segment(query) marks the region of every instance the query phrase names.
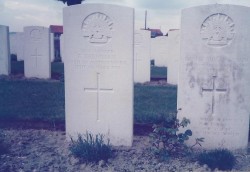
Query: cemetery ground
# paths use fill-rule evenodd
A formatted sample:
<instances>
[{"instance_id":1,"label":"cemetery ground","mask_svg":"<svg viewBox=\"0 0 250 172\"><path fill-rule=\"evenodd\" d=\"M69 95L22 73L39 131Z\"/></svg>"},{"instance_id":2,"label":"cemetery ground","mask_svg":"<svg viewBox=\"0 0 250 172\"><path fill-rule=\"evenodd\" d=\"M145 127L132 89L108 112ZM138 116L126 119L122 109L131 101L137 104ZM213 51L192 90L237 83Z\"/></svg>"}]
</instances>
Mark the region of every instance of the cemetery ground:
<instances>
[{"instance_id":1,"label":"cemetery ground","mask_svg":"<svg viewBox=\"0 0 250 172\"><path fill-rule=\"evenodd\" d=\"M6 154L0 156L0 171L209 171L208 167L199 165L196 161L195 156L183 157L171 157L165 162L160 161L154 156L150 150L151 146L148 134L152 131L152 124L160 122L163 117L176 110L176 101L177 87L166 83L166 81L157 81L141 84L135 84L134 91L134 140L132 148L120 147L113 147L114 156L106 162L100 161L97 163L80 163L78 159L74 158L68 149L70 142L66 141L65 127L64 96L63 67L62 63L52 63L52 80L32 79L25 79L23 76L23 66L22 62L13 62L12 75L8 77L1 76L0 81L0 128L10 146L10 151ZM250 167L250 150L246 153L236 153L237 163L233 170L236 171L249 171ZM167 69L159 68L152 68L152 76L162 78L165 74Z\"/></svg>"}]
</instances>

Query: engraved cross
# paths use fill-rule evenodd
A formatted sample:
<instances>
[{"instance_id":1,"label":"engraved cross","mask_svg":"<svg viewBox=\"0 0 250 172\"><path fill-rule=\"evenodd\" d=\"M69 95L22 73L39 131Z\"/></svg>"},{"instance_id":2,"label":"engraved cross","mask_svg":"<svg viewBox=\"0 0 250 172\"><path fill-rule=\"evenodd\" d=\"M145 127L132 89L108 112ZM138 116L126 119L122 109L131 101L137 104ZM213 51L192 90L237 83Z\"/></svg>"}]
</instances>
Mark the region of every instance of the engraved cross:
<instances>
[{"instance_id":1,"label":"engraved cross","mask_svg":"<svg viewBox=\"0 0 250 172\"><path fill-rule=\"evenodd\" d=\"M35 63L37 68L37 62L39 57L43 57L42 56L41 54L38 54L38 50L36 48L35 53L36 54L32 54L31 57L35 58Z\"/></svg>"},{"instance_id":2,"label":"engraved cross","mask_svg":"<svg viewBox=\"0 0 250 172\"><path fill-rule=\"evenodd\" d=\"M215 88L215 82L216 76L213 76L212 81L212 88L202 88L202 92L211 92L212 94L212 114L214 114L215 100L215 93L218 92L226 92L227 90L228 89L219 88Z\"/></svg>"},{"instance_id":3,"label":"engraved cross","mask_svg":"<svg viewBox=\"0 0 250 172\"><path fill-rule=\"evenodd\" d=\"M90 92L98 94L97 95L97 121L100 121L100 93L113 93L113 91L114 93L113 88L101 88L100 83L100 73L97 73L97 87L95 88L84 88L85 93L86 92Z\"/></svg>"}]
</instances>

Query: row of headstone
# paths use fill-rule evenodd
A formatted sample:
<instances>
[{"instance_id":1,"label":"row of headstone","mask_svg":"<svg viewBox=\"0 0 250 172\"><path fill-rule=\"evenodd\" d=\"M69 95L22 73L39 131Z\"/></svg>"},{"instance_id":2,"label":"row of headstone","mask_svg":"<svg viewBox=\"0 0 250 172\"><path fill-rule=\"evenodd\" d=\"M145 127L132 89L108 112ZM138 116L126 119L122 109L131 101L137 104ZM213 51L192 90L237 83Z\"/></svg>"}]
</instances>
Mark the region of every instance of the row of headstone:
<instances>
[{"instance_id":1,"label":"row of headstone","mask_svg":"<svg viewBox=\"0 0 250 172\"><path fill-rule=\"evenodd\" d=\"M162 49L162 55L167 54L174 58L163 63L179 64L179 74L178 87L178 107L180 111L177 118L185 117L191 120L190 128L193 132L193 137L188 144L193 144L196 138L204 137L206 141L202 144L205 149L226 148L233 150L247 148L250 107L250 96L249 87L250 83L249 54L250 30L248 28L250 8L230 5L221 5L215 4L190 8L182 11L182 18L180 43L178 37L178 32L169 32L168 39L175 43L167 47L171 47L166 54ZM133 54L139 60L139 49L147 49L139 46L143 37L137 32L133 33L133 9L113 5L91 4L68 7L64 9L64 34L65 76L66 130L69 135L76 137L78 133L83 133L90 131L95 134L100 133L104 134L110 138L112 144L131 146L133 137L133 71L136 67L133 63ZM135 40L135 46L133 46L133 36ZM181 45L180 56L178 50ZM169 68L178 68L170 65Z\"/></svg>"},{"instance_id":2,"label":"row of headstone","mask_svg":"<svg viewBox=\"0 0 250 172\"><path fill-rule=\"evenodd\" d=\"M50 56L51 56L50 49L50 45L49 41L50 41L49 29L44 27L38 26L28 26L24 28L24 32L20 32L8 34L8 41L2 42L6 38L4 30L5 31L9 29L3 29L1 33L2 38L1 41L2 45L1 48L5 48L6 46L10 47L10 53L17 55L17 60L24 60L24 75L29 78L31 77L42 78L47 79L51 77L51 73ZM4 65L6 69L10 70L10 66L9 68L6 64L10 65L10 63L4 62L0 62L0 65ZM4 74L9 74L10 72ZM3 67L0 68L3 70ZM3 56L2 51L1 54ZM4 52L5 54L5 49ZM9 59L10 61L10 56Z\"/></svg>"},{"instance_id":3,"label":"row of headstone","mask_svg":"<svg viewBox=\"0 0 250 172\"><path fill-rule=\"evenodd\" d=\"M164 60L165 65L172 71L177 68L175 64L179 64L179 72L172 72L178 75L178 118L186 117L191 120L190 128L193 132L192 138L187 144L193 144L196 138L205 137L204 149L224 148L233 149L247 149L248 139L250 104L250 94L249 90L250 80L249 58L250 50L249 46L250 38L249 22L250 8L240 6L216 4L189 8L182 11L180 43L178 39L178 32L169 32L168 43L164 42L165 37L161 38L162 44L166 44L168 52L159 47L161 54L171 56L170 60ZM148 33L134 32L134 12L132 8L113 5L93 4L83 4L64 8L64 48L63 53L65 57L65 94L66 130L69 135L76 137L78 133L89 131L94 134L101 133L109 137L113 145L122 145L131 146L133 138L133 71L140 70L136 64L144 63L142 57L146 59L151 52L146 51L148 45L142 44L148 37ZM50 73L50 66L49 29L42 27L24 27L25 39L25 74L29 77L48 77ZM0 60L5 60L4 64L9 63L8 28L0 26L1 40L5 40L5 44L0 44L1 55ZM172 45L168 44L171 39ZM180 56L178 53L180 45ZM122 31L126 28L126 32ZM39 71L47 71L42 73Z\"/></svg>"}]
</instances>

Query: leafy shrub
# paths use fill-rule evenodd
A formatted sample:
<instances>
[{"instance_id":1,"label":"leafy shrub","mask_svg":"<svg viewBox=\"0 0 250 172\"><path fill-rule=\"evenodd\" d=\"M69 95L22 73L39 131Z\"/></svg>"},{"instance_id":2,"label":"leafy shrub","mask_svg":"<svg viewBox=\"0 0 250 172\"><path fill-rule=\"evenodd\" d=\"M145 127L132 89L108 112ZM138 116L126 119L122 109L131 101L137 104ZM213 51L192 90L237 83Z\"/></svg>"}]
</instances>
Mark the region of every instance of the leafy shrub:
<instances>
[{"instance_id":1,"label":"leafy shrub","mask_svg":"<svg viewBox=\"0 0 250 172\"><path fill-rule=\"evenodd\" d=\"M109 139L107 144L104 143L104 135L98 134L99 135L94 136L90 133L87 132L86 134L82 135L78 134L78 138L76 141L71 138L72 143L69 148L69 149L75 157L79 159L82 162L97 162L101 160L107 161L112 155L112 151L111 146L109 142Z\"/></svg>"},{"instance_id":2,"label":"leafy shrub","mask_svg":"<svg viewBox=\"0 0 250 172\"><path fill-rule=\"evenodd\" d=\"M209 168L211 168L213 171L216 167L217 168L220 170L231 170L236 163L236 159L233 154L233 153L226 149L214 149L216 150L207 151L209 152L204 152L198 155L198 160L201 165L207 164Z\"/></svg>"},{"instance_id":3,"label":"leafy shrub","mask_svg":"<svg viewBox=\"0 0 250 172\"><path fill-rule=\"evenodd\" d=\"M5 136L2 132L1 130L0 133L0 155L5 154L9 152L9 145L6 143Z\"/></svg>"},{"instance_id":4,"label":"leafy shrub","mask_svg":"<svg viewBox=\"0 0 250 172\"><path fill-rule=\"evenodd\" d=\"M152 150L155 155L160 159L162 160L166 160L171 156L175 156L186 155L191 152L191 148L198 144L199 145L201 146L200 142L203 142L203 138L196 139L196 143L191 147L188 147L184 142L189 139L190 136L192 136L192 131L188 129L184 133L180 133L179 130L180 127L184 128L185 127L190 123L190 120L183 118L181 122L177 119L176 120L176 117L174 121L163 120L161 124L154 125L153 127L154 131L150 135L152 139Z\"/></svg>"}]
</instances>

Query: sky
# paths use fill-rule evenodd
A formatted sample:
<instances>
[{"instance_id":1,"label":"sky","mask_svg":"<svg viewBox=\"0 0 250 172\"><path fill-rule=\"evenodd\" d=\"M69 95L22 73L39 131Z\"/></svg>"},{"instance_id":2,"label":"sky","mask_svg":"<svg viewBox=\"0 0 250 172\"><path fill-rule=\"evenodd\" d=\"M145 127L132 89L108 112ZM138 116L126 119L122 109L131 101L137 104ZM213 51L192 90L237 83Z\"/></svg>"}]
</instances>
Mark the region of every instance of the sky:
<instances>
[{"instance_id":1,"label":"sky","mask_svg":"<svg viewBox=\"0 0 250 172\"><path fill-rule=\"evenodd\" d=\"M250 0L86 0L82 3L101 3L121 5L131 7L135 9L135 29L144 28L145 12L147 9L147 28L157 28L162 30L164 34L168 32L169 29L180 29L180 15L182 9L194 6L218 3L221 4L227 4L242 5L250 7ZM10 32L19 32L23 31L23 26L42 26L49 27L49 25L62 25L62 9L67 6L61 2L54 0L0 0L0 25L5 25L9 26Z\"/></svg>"}]
</instances>

